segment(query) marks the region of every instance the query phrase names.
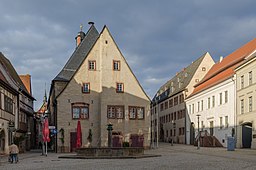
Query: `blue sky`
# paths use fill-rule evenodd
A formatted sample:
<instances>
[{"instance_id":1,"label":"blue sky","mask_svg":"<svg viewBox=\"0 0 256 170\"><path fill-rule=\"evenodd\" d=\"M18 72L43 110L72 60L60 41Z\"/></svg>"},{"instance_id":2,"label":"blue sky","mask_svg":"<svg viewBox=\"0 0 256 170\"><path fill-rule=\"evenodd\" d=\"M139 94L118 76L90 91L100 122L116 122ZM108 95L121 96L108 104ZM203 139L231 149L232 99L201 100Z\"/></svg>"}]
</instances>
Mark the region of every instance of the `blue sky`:
<instances>
[{"instance_id":1,"label":"blue sky","mask_svg":"<svg viewBox=\"0 0 256 170\"><path fill-rule=\"evenodd\" d=\"M75 48L75 37L79 29L80 24L84 25L85 33L89 27L88 22L92 20L100 33L104 25L107 25L116 42L145 91L152 98L160 86L193 61L206 52L209 52L216 62L220 56L226 56L242 45L256 37L255 24L256 26L256 10L255 12L256 1L252 0L181 0L131 0L127 1L119 0L94 0L90 1L86 0L46 0L42 1L36 0L2 0L0 8L0 50L12 63L19 74L32 74L32 81L33 95L37 100L35 103L35 111L39 108L42 103L46 84L48 94L51 81L59 72L73 52Z\"/></svg>"}]
</instances>

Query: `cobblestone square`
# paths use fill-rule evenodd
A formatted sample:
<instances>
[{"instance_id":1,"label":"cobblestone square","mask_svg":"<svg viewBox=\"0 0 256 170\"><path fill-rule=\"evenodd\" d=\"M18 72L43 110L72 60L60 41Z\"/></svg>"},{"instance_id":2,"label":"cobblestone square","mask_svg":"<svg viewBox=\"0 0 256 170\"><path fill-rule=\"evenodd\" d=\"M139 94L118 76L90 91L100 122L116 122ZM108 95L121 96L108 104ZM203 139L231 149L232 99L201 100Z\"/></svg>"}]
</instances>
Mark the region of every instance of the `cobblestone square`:
<instances>
[{"instance_id":1,"label":"cobblestone square","mask_svg":"<svg viewBox=\"0 0 256 170\"><path fill-rule=\"evenodd\" d=\"M56 170L60 169L63 170L78 169L113 170L146 169L152 170L156 169L161 170L167 170L171 169L184 170L188 169L199 170L229 169L233 170L235 169L252 170L256 169L256 150L242 149L237 149L234 151L229 151L225 148L209 148L201 147L198 151L196 147L192 146L175 144L172 146L167 143L160 143L158 148L145 151L146 154L160 154L161 157L134 159L59 159L58 157L62 155L69 155L71 154L49 153L47 157L41 156L40 152L33 151L19 155L20 161L16 164L10 164L7 160L6 156L1 157L0 168L1 170L14 169L24 170L35 169L47 169Z\"/></svg>"}]
</instances>

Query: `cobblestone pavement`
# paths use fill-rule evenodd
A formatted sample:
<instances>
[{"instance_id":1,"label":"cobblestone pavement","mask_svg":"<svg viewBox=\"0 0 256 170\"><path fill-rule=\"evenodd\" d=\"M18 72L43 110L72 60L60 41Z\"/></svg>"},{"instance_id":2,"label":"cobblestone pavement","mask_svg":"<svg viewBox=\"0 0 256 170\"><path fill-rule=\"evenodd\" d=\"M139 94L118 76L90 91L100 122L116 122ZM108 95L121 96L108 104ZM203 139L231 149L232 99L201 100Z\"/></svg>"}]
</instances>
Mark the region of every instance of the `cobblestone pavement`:
<instances>
[{"instance_id":1,"label":"cobblestone pavement","mask_svg":"<svg viewBox=\"0 0 256 170\"><path fill-rule=\"evenodd\" d=\"M207 148L201 147L198 151L196 147L192 146L175 144L172 146L167 143L160 143L158 148L145 151L146 154L159 154L163 156L157 157L137 159L59 159L58 157L62 155L69 155L65 154L48 153L48 157L41 156L40 152L36 152L34 151L19 155L19 162L16 164L11 164L7 161L7 157L0 156L0 169L3 170L7 169L32 170L38 169L57 170L59 169L64 170L78 170L82 169L95 170L130 170L134 169L151 170L188 170L192 169L195 170L230 170L256 170L256 150L242 149L237 149L234 151L227 151L226 148Z\"/></svg>"}]
</instances>

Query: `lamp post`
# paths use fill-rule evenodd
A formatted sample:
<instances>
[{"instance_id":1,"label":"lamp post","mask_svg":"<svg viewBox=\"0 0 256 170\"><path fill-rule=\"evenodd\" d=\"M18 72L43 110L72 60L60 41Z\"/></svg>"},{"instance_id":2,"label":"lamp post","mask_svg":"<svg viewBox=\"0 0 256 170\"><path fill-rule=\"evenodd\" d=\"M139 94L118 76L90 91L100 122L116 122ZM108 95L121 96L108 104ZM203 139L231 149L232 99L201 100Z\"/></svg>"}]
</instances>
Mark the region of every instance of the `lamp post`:
<instances>
[{"instance_id":1,"label":"lamp post","mask_svg":"<svg viewBox=\"0 0 256 170\"><path fill-rule=\"evenodd\" d=\"M198 114L195 116L197 116L198 122L198 144L197 148L199 151L200 147L200 136L199 123L199 117L202 115Z\"/></svg>"},{"instance_id":2,"label":"lamp post","mask_svg":"<svg viewBox=\"0 0 256 170\"><path fill-rule=\"evenodd\" d=\"M107 126L108 134L108 147L111 148L112 146L112 134L113 126L110 122Z\"/></svg>"},{"instance_id":3,"label":"lamp post","mask_svg":"<svg viewBox=\"0 0 256 170\"><path fill-rule=\"evenodd\" d=\"M15 130L15 122L10 120L8 123L8 127L10 135L10 143L13 143L14 141L13 137L13 133Z\"/></svg>"},{"instance_id":4,"label":"lamp post","mask_svg":"<svg viewBox=\"0 0 256 170\"><path fill-rule=\"evenodd\" d=\"M173 146L174 136L174 131L176 127L175 128L176 125L174 120L172 120L172 127L173 131L172 138L171 146Z\"/></svg>"}]
</instances>

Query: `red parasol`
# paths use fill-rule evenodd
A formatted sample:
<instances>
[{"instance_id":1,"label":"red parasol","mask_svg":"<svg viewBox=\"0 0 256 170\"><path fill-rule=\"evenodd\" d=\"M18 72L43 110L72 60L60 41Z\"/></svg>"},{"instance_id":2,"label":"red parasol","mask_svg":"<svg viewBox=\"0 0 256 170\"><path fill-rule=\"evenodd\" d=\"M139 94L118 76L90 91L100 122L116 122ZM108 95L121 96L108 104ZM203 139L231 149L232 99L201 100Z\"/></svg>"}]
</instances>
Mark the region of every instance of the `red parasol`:
<instances>
[{"instance_id":1,"label":"red parasol","mask_svg":"<svg viewBox=\"0 0 256 170\"><path fill-rule=\"evenodd\" d=\"M76 144L76 148L80 148L82 144L82 136L81 127L80 120L78 120L77 127L77 137Z\"/></svg>"},{"instance_id":2,"label":"red parasol","mask_svg":"<svg viewBox=\"0 0 256 170\"><path fill-rule=\"evenodd\" d=\"M49 133L49 125L47 116L44 120L43 127L43 142L50 142Z\"/></svg>"}]
</instances>

